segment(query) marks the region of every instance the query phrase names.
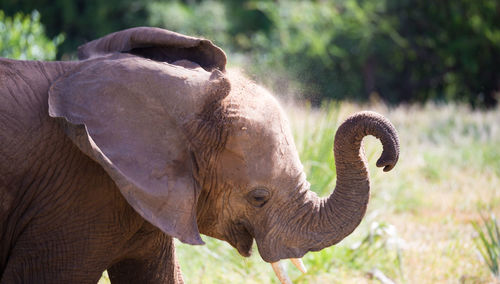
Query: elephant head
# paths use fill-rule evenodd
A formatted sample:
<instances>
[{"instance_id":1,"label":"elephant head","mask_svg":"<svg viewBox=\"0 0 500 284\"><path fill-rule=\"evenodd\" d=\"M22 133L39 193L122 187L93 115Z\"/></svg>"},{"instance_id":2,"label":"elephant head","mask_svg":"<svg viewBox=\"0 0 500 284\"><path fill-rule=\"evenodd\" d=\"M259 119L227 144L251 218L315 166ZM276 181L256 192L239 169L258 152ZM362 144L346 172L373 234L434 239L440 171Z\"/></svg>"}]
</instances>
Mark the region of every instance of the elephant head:
<instances>
[{"instance_id":1,"label":"elephant head","mask_svg":"<svg viewBox=\"0 0 500 284\"><path fill-rule=\"evenodd\" d=\"M276 99L267 91L238 73L225 71L226 58L224 52L207 40L194 38L155 28L136 28L115 33L89 43L79 48L81 64L52 84L49 94L49 112L52 117L62 117L68 122L67 133L84 152L95 160L107 171L129 203L141 216L168 234L188 244L202 244L200 233L227 241L244 256L248 256L255 238L261 257L268 262L276 262L281 259L302 257L307 251L316 251L335 244L351 233L361 221L367 207L370 183L361 141L365 135L373 135L381 140L384 150L376 165L390 171L398 161L399 143L395 129L388 120L373 112L361 112L350 117L341 125L335 136L334 150L337 173L337 186L329 197L321 198L310 190L284 113Z\"/></svg>"}]
</instances>

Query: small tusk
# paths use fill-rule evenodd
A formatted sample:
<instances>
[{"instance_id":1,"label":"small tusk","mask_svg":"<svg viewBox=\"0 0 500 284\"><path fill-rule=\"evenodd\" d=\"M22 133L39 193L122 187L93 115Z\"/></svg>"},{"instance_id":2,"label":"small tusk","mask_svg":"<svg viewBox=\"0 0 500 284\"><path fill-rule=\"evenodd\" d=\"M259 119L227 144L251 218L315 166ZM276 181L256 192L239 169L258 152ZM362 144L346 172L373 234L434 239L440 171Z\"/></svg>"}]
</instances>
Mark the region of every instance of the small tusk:
<instances>
[{"instance_id":1,"label":"small tusk","mask_svg":"<svg viewBox=\"0 0 500 284\"><path fill-rule=\"evenodd\" d=\"M279 280L282 284L292 284L292 283L285 270L284 269L283 265L278 261L278 262L271 263L271 265L275 273Z\"/></svg>"},{"instance_id":2,"label":"small tusk","mask_svg":"<svg viewBox=\"0 0 500 284\"><path fill-rule=\"evenodd\" d=\"M292 258L290 259L293 264L303 273L307 273L307 269L304 264L300 258Z\"/></svg>"}]
</instances>

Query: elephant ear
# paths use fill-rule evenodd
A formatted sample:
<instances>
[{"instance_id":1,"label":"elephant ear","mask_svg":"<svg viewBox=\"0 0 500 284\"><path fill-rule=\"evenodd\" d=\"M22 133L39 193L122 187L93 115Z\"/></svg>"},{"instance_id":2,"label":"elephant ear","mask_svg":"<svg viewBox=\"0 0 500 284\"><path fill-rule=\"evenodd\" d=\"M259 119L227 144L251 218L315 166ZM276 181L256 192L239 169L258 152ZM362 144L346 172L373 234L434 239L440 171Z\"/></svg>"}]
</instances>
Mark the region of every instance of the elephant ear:
<instances>
[{"instance_id":1,"label":"elephant ear","mask_svg":"<svg viewBox=\"0 0 500 284\"><path fill-rule=\"evenodd\" d=\"M211 71L215 69L225 72L226 58L225 53L218 47L208 40L187 36L163 29L150 27L137 27L113 33L106 36L87 43L79 47L78 52L79 59L85 59L115 52L128 53L154 60L172 63L183 59L198 63L204 70Z\"/></svg>"},{"instance_id":2,"label":"elephant ear","mask_svg":"<svg viewBox=\"0 0 500 284\"><path fill-rule=\"evenodd\" d=\"M197 117L206 105L222 100L229 92L229 83L222 72L218 70L209 72L192 63L190 68L162 62L157 62L130 55L117 54L110 56L84 61L77 67L54 82L50 88L48 104L50 116L65 118L69 123L67 133L82 151L99 163L113 179L127 201L142 217L168 234L188 244L203 244L196 223L196 204L200 189L193 176L192 154L189 147L190 143L185 134L184 126Z\"/></svg>"}]
</instances>

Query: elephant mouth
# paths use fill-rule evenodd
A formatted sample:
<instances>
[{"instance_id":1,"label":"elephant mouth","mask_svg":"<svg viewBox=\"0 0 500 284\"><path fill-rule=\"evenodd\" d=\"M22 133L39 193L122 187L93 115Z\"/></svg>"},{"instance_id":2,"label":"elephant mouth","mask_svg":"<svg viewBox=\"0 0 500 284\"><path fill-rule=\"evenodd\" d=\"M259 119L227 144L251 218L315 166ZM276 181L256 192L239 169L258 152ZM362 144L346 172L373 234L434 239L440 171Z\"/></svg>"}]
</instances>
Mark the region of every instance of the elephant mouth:
<instances>
[{"instance_id":1,"label":"elephant mouth","mask_svg":"<svg viewBox=\"0 0 500 284\"><path fill-rule=\"evenodd\" d=\"M272 242L264 242L259 243L258 241L257 243L260 255L264 261L270 263L274 263L279 261L283 259L299 259L303 257L308 251L312 251L313 250L308 248L294 247L289 247L285 245Z\"/></svg>"},{"instance_id":2,"label":"elephant mouth","mask_svg":"<svg viewBox=\"0 0 500 284\"><path fill-rule=\"evenodd\" d=\"M243 257L247 257L251 256L254 237L252 231L248 225L243 222L239 222L232 224L228 231L228 236L227 240Z\"/></svg>"}]
</instances>

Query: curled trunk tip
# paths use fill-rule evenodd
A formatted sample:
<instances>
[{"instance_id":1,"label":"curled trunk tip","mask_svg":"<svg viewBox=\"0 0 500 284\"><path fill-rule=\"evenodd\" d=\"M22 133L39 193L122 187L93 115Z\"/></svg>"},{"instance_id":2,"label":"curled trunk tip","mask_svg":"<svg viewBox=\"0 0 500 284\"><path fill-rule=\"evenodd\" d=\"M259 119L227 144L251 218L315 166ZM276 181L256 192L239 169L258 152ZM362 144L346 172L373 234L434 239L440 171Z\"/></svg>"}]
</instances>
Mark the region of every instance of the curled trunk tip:
<instances>
[{"instance_id":1,"label":"curled trunk tip","mask_svg":"<svg viewBox=\"0 0 500 284\"><path fill-rule=\"evenodd\" d=\"M382 167L385 172L390 171L396 164L399 158L399 139L395 128L390 121L383 116L373 111L362 111L348 117L339 128L336 134L334 148L336 163L348 157L343 157L348 147L351 153L358 156L359 149L363 138L368 135L372 135L379 139L383 146L383 151L376 163L377 167Z\"/></svg>"}]
</instances>

